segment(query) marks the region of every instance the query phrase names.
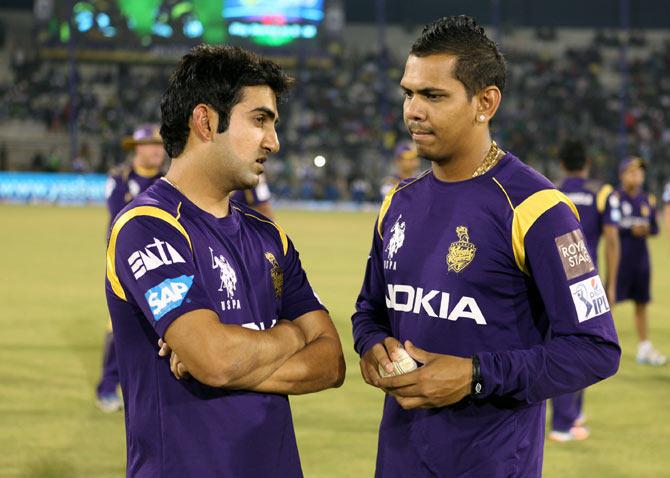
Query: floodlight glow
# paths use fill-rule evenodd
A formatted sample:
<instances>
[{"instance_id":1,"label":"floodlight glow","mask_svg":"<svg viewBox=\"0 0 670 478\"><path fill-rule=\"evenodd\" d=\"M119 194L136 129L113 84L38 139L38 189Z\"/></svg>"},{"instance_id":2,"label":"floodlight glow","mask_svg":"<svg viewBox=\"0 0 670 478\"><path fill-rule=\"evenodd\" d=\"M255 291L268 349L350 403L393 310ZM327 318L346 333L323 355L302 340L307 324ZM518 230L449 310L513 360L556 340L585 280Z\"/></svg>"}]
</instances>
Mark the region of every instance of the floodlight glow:
<instances>
[{"instance_id":1,"label":"floodlight glow","mask_svg":"<svg viewBox=\"0 0 670 478\"><path fill-rule=\"evenodd\" d=\"M97 23L100 28L103 29L109 26L111 22L110 17L108 14L104 13L99 13L96 18Z\"/></svg>"},{"instance_id":2,"label":"floodlight glow","mask_svg":"<svg viewBox=\"0 0 670 478\"><path fill-rule=\"evenodd\" d=\"M94 18L93 14L89 11L82 11L74 16L74 21L77 27L77 30L81 32L85 32L91 29L94 22Z\"/></svg>"},{"instance_id":3,"label":"floodlight glow","mask_svg":"<svg viewBox=\"0 0 670 478\"><path fill-rule=\"evenodd\" d=\"M193 20L189 20L184 24L183 31L184 35L189 38L196 38L202 36L204 32L204 28L202 23L199 20L195 19Z\"/></svg>"}]
</instances>

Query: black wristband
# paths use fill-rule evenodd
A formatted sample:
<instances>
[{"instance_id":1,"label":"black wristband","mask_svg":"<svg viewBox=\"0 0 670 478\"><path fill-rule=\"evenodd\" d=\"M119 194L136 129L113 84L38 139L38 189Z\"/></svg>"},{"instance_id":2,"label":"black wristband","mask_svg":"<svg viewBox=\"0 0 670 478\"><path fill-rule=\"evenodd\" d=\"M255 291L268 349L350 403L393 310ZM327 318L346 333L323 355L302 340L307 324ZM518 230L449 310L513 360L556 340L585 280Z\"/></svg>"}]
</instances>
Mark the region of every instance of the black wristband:
<instances>
[{"instance_id":1,"label":"black wristband","mask_svg":"<svg viewBox=\"0 0 670 478\"><path fill-rule=\"evenodd\" d=\"M472 356L472 375L471 394L470 394L472 398L479 398L483 395L484 389L483 378L482 380L479 357L474 353Z\"/></svg>"}]
</instances>

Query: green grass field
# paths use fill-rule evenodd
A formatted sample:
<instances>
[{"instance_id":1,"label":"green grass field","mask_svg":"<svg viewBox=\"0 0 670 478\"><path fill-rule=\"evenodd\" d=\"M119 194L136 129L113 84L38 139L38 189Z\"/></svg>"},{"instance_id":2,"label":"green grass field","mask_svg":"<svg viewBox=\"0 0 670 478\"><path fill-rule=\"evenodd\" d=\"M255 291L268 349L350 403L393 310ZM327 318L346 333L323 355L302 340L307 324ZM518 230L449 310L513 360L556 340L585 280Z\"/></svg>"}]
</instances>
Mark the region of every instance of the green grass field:
<instances>
[{"instance_id":1,"label":"green grass field","mask_svg":"<svg viewBox=\"0 0 670 478\"><path fill-rule=\"evenodd\" d=\"M18 207L0 206L0 477L119 477L125 474L125 446L123 414L105 415L94 406L94 387L98 378L106 316L104 293L104 231L107 213L101 208ZM376 432L382 404L382 393L365 385L359 374L358 361L353 351L349 318L361 282L375 215L366 213L316 213L279 211L279 221L295 241L314 287L329 308L343 341L348 368L346 383L339 389L291 399L304 472L307 477L372 477L376 447ZM584 443L546 444L544 476L552 478L573 477L658 477L670 475L670 456L666 448L670 441L670 367L655 369L634 364L635 343L630 304L614 309L624 354L619 374L587 391L586 410L593 436ZM670 353L670 237L652 239L655 301L650 309L653 341L666 354Z\"/></svg>"}]
</instances>

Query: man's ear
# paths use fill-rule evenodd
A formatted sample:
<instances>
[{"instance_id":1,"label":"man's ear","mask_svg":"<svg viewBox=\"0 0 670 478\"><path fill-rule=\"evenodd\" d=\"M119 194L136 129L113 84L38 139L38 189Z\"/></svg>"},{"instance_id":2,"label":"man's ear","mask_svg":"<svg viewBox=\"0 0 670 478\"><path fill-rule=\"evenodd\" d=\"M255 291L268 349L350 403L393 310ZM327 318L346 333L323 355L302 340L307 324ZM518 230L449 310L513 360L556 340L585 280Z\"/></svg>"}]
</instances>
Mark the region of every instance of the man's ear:
<instances>
[{"instance_id":1,"label":"man's ear","mask_svg":"<svg viewBox=\"0 0 670 478\"><path fill-rule=\"evenodd\" d=\"M218 114L213 109L206 105L201 103L194 107L191 117L191 129L202 142L208 142L214 139L218 123Z\"/></svg>"},{"instance_id":2,"label":"man's ear","mask_svg":"<svg viewBox=\"0 0 670 478\"><path fill-rule=\"evenodd\" d=\"M492 85L485 88L475 95L477 105L475 121L479 123L487 123L494 117L501 102L502 96L501 92L498 87Z\"/></svg>"}]
</instances>

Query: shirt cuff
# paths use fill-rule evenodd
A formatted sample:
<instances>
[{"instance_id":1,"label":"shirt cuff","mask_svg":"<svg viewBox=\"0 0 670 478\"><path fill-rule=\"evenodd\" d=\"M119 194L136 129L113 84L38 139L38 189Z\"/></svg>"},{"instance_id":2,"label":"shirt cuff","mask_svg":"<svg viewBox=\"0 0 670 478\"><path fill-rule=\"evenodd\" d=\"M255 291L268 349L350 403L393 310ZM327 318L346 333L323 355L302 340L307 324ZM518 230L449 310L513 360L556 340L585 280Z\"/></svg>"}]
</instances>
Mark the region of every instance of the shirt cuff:
<instances>
[{"instance_id":1,"label":"shirt cuff","mask_svg":"<svg viewBox=\"0 0 670 478\"><path fill-rule=\"evenodd\" d=\"M357 345L357 351L361 357L371 348L376 344L383 342L385 338L389 337L389 334L382 332L378 332L369 335L363 340L359 341Z\"/></svg>"}]
</instances>

